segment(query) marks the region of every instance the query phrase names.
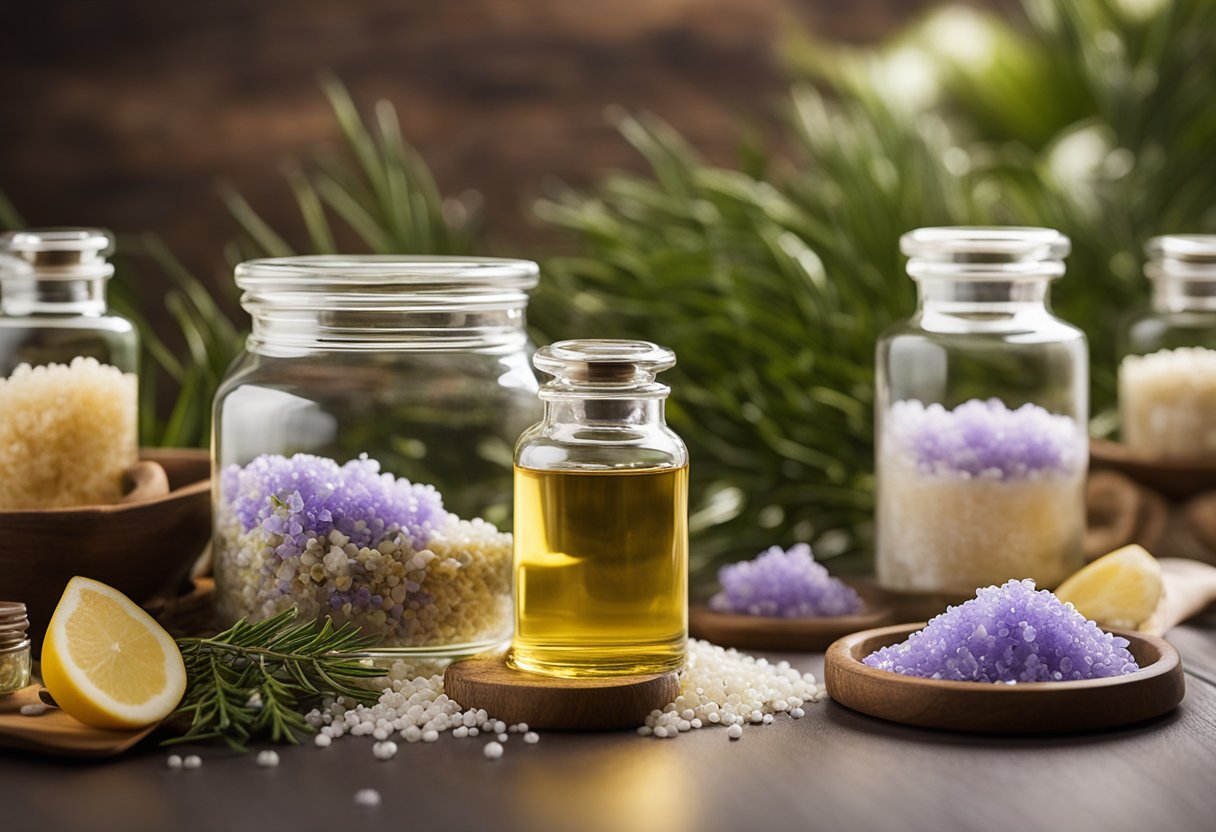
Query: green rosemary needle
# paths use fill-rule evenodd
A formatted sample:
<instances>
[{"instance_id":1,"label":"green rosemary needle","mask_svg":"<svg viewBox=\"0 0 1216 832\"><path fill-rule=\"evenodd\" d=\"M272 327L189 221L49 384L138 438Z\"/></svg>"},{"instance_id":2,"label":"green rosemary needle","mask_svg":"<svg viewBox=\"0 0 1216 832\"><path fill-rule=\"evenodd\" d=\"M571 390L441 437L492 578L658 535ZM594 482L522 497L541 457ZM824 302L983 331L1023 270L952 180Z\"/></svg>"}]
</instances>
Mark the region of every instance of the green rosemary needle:
<instances>
[{"instance_id":1,"label":"green rosemary needle","mask_svg":"<svg viewBox=\"0 0 1216 832\"><path fill-rule=\"evenodd\" d=\"M359 681L384 676L384 671L365 662L362 653L376 643L376 638L363 635L355 624L334 625L332 620L297 622L298 610L294 607L254 624L243 618L229 629L210 638L177 638L187 672L187 691L173 718L190 722L185 734L168 740L164 744L220 739L236 750L245 750L245 744L254 737L269 737L272 741L298 743L301 736L316 732L304 716L323 696L345 697L358 703L373 704L380 693L361 685Z\"/></svg>"}]
</instances>

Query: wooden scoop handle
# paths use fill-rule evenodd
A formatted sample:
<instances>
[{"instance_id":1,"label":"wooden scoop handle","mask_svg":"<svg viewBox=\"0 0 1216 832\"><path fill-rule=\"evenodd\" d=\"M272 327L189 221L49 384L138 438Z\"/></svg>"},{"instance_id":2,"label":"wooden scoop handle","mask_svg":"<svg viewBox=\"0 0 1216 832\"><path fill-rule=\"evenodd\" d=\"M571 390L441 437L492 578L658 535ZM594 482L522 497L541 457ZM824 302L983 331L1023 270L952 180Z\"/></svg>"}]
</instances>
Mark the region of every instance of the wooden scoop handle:
<instances>
[{"instance_id":1,"label":"wooden scoop handle","mask_svg":"<svg viewBox=\"0 0 1216 832\"><path fill-rule=\"evenodd\" d=\"M134 503L143 502L170 494L170 486L168 477L165 470L159 463L147 460L141 460L124 471L124 479L131 487L119 503Z\"/></svg>"}]
</instances>

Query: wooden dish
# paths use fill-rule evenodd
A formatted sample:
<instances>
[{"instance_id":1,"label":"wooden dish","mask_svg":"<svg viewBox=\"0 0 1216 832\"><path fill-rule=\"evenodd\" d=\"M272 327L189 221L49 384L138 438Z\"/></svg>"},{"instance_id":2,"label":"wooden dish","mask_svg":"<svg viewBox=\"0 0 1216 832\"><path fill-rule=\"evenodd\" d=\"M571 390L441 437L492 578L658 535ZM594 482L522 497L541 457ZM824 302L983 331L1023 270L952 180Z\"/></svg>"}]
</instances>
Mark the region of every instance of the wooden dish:
<instances>
[{"instance_id":1,"label":"wooden dish","mask_svg":"<svg viewBox=\"0 0 1216 832\"><path fill-rule=\"evenodd\" d=\"M926 624L899 625L852 634L835 642L825 656L825 682L829 696L839 704L868 715L913 726L982 734L1055 734L1103 730L1145 721L1166 714L1177 706L1185 694L1185 683L1179 654L1169 643L1157 637L1134 632L1114 631L1130 641L1129 649L1142 670L1121 677L1091 680L1008 685L923 679L871 668L860 661L877 649L902 641Z\"/></svg>"},{"instance_id":2,"label":"wooden dish","mask_svg":"<svg viewBox=\"0 0 1216 832\"><path fill-rule=\"evenodd\" d=\"M1135 452L1122 443L1096 438L1090 440L1090 453L1091 467L1096 470L1107 469L1119 472L1136 482L1175 500L1183 500L1206 491L1216 490L1216 463L1197 459L1184 461L1158 459Z\"/></svg>"},{"instance_id":3,"label":"wooden dish","mask_svg":"<svg viewBox=\"0 0 1216 832\"><path fill-rule=\"evenodd\" d=\"M856 615L813 618L782 618L717 612L704 605L693 605L689 611L689 634L721 646L740 649L782 652L821 652L842 636L891 623L895 614L880 591L870 585L850 581L865 603L864 611Z\"/></svg>"},{"instance_id":4,"label":"wooden dish","mask_svg":"<svg viewBox=\"0 0 1216 832\"><path fill-rule=\"evenodd\" d=\"M52 613L69 579L80 574L109 584L139 603L181 579L207 543L211 528L209 452L201 449L146 449L141 453L142 463L130 471L135 499L103 506L42 510L0 511L0 530L5 544L0 547L0 599L24 601L27 606L32 640L37 651ZM166 492L157 468L162 469L169 488Z\"/></svg>"}]
</instances>

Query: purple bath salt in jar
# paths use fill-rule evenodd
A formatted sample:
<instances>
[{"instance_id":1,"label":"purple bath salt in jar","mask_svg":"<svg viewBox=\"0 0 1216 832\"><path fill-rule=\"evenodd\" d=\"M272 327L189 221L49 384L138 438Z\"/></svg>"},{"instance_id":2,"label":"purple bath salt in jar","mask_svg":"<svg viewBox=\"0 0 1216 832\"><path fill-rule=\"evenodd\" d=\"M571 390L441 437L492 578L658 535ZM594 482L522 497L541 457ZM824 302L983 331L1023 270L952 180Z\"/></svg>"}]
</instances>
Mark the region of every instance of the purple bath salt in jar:
<instances>
[{"instance_id":1,"label":"purple bath salt in jar","mask_svg":"<svg viewBox=\"0 0 1216 832\"><path fill-rule=\"evenodd\" d=\"M1051 228L922 228L901 237L901 250L909 259L907 269L919 289L916 314L886 331L878 343L876 375L877 573L880 584L891 592L967 598L979 587L1030 577L1041 587L1054 587L1083 564L1088 402L1088 353L1084 333L1051 314L1049 284L1063 275L1069 239Z\"/></svg>"},{"instance_id":2,"label":"purple bath salt in jar","mask_svg":"<svg viewBox=\"0 0 1216 832\"><path fill-rule=\"evenodd\" d=\"M230 368L215 398L213 430L214 565L220 623L263 619L294 606L305 617L350 622L381 639L379 651L389 655L445 658L471 654L509 640L512 628L512 451L516 437L541 414L524 321L529 290L538 282L535 262L502 259L386 256L311 256L255 260L240 264L234 273L253 326L244 352Z\"/></svg>"}]
</instances>

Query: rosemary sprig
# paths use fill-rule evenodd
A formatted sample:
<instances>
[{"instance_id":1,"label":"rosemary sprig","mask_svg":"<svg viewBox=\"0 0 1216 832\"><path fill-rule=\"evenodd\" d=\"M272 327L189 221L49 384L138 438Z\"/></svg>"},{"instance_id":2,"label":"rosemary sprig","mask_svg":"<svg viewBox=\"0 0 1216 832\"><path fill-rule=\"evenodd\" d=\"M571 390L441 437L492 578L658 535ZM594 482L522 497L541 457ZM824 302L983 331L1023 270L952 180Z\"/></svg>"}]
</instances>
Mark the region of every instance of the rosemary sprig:
<instances>
[{"instance_id":1,"label":"rosemary sprig","mask_svg":"<svg viewBox=\"0 0 1216 832\"><path fill-rule=\"evenodd\" d=\"M298 743L300 736L315 733L303 715L324 696L340 696L368 705L378 700L378 692L359 685L359 681L384 675L383 670L364 663L361 653L376 643L376 638L362 635L358 627L348 623L335 627L331 619L295 623L299 613L294 607L255 624L242 619L226 631L209 638L179 638L177 642L187 669L187 693L173 717L191 722L184 735L167 740L164 745L220 738L235 750L243 750L250 739L264 735L277 742Z\"/></svg>"}]
</instances>

